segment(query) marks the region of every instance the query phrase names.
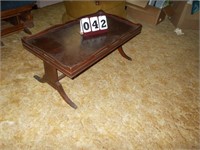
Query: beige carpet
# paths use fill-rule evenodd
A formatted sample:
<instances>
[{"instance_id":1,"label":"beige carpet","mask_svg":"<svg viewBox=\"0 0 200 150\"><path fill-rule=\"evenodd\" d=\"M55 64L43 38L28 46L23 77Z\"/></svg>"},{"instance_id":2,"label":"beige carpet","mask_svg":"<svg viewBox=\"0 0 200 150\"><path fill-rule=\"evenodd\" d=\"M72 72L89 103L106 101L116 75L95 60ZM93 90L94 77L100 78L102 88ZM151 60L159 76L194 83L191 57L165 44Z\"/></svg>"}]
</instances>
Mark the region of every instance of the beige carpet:
<instances>
[{"instance_id":1,"label":"beige carpet","mask_svg":"<svg viewBox=\"0 0 200 150\"><path fill-rule=\"evenodd\" d=\"M200 149L200 137L199 124L200 120L199 99L199 36L198 31L186 30L182 30L185 34L181 36L177 36L174 32L175 27L167 19L157 26L153 26L143 23L143 28L142 33L123 46L127 54L132 57L133 61L129 61L125 59L116 51L101 61L73 80L66 77L61 82L68 96L78 105L78 109L74 110L66 104L58 93L48 85L37 82L33 77L34 74L43 75L43 68L42 61L24 49L21 44L20 38L27 35L23 32L18 33L2 38L5 46L1 48L1 75L0 98L1 113L0 114L0 150L7 150L29 149L34 150L110 150L156 149ZM60 22L64 11L64 7L62 3L33 11L35 27L30 30L35 33Z\"/></svg>"}]
</instances>

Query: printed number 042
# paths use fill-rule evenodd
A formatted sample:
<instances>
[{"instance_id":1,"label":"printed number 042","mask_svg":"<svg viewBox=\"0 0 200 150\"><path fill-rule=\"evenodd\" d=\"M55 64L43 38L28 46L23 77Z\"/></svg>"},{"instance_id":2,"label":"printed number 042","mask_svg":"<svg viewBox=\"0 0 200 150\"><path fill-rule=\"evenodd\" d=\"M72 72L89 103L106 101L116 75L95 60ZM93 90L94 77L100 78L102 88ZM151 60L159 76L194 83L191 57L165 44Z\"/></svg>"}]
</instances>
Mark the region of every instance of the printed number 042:
<instances>
[{"instance_id":1,"label":"printed number 042","mask_svg":"<svg viewBox=\"0 0 200 150\"><path fill-rule=\"evenodd\" d=\"M100 16L96 17L96 16L89 18L82 18L80 24L81 33L85 33L89 32L93 31L92 32L100 30L104 30L108 28L106 16L104 15L102 16Z\"/></svg>"}]
</instances>

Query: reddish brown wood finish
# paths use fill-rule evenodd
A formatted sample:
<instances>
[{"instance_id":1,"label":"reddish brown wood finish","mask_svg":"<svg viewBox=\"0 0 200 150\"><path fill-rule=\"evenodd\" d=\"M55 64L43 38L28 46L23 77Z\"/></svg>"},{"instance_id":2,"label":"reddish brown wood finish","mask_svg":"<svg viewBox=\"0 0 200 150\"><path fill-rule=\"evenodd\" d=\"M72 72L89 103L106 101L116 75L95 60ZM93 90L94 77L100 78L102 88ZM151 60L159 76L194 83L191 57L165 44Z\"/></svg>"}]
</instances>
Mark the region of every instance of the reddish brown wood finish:
<instances>
[{"instance_id":1,"label":"reddish brown wood finish","mask_svg":"<svg viewBox=\"0 0 200 150\"><path fill-rule=\"evenodd\" d=\"M27 37L22 38L22 43L25 48L32 53L38 57L43 60L45 73L42 79L37 76L34 76L41 82L46 82L57 90L66 102L73 108L77 108L77 106L68 98L59 82L59 80L66 76L72 79L74 78L94 64L115 50L118 49L121 55L127 59L132 60L131 58L126 55L121 46L140 33L143 25L133 23L127 20L114 15L108 14L102 11L98 12L87 16L88 17L94 15L99 15L103 14L107 16L108 26L108 32L104 34L87 38L81 36L79 32L79 22L80 18L73 21L67 23L54 26L33 36ZM57 71L64 73L60 76L58 76Z\"/></svg>"}]
</instances>

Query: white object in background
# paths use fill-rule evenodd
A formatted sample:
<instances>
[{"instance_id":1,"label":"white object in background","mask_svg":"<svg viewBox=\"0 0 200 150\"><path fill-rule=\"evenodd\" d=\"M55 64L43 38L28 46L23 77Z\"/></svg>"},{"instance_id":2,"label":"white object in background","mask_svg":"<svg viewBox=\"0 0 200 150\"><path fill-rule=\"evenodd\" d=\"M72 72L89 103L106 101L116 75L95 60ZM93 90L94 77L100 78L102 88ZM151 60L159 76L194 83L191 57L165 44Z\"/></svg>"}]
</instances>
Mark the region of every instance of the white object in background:
<instances>
[{"instance_id":1,"label":"white object in background","mask_svg":"<svg viewBox=\"0 0 200 150\"><path fill-rule=\"evenodd\" d=\"M173 31L178 35L184 35L184 34L180 28L177 28Z\"/></svg>"},{"instance_id":2,"label":"white object in background","mask_svg":"<svg viewBox=\"0 0 200 150\"><path fill-rule=\"evenodd\" d=\"M155 6L156 2L156 0L149 0L148 5Z\"/></svg>"},{"instance_id":3,"label":"white object in background","mask_svg":"<svg viewBox=\"0 0 200 150\"><path fill-rule=\"evenodd\" d=\"M39 8L45 7L51 5L64 1L62 0L48 0L50 1L46 0L37 0L37 2L36 3Z\"/></svg>"},{"instance_id":4,"label":"white object in background","mask_svg":"<svg viewBox=\"0 0 200 150\"><path fill-rule=\"evenodd\" d=\"M193 1L194 0L188 0L187 3L188 4L192 5Z\"/></svg>"},{"instance_id":5,"label":"white object in background","mask_svg":"<svg viewBox=\"0 0 200 150\"><path fill-rule=\"evenodd\" d=\"M164 7L165 1L166 0L159 0L157 1L156 2L155 7L162 9Z\"/></svg>"}]
</instances>

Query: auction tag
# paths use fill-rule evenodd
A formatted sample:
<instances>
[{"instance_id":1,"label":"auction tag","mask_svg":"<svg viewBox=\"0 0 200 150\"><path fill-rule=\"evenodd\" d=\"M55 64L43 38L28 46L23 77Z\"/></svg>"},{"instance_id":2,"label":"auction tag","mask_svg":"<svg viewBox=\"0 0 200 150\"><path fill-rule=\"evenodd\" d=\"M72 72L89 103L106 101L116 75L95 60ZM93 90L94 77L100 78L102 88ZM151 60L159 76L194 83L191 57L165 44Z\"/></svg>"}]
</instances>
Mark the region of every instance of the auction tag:
<instances>
[{"instance_id":1,"label":"auction tag","mask_svg":"<svg viewBox=\"0 0 200 150\"><path fill-rule=\"evenodd\" d=\"M99 16L93 16L89 18L89 17L82 18L80 21L80 33L83 34L93 33L93 35L96 34L98 34L102 32L103 34L102 30L107 30L108 28L107 19L105 15L101 15Z\"/></svg>"}]
</instances>

